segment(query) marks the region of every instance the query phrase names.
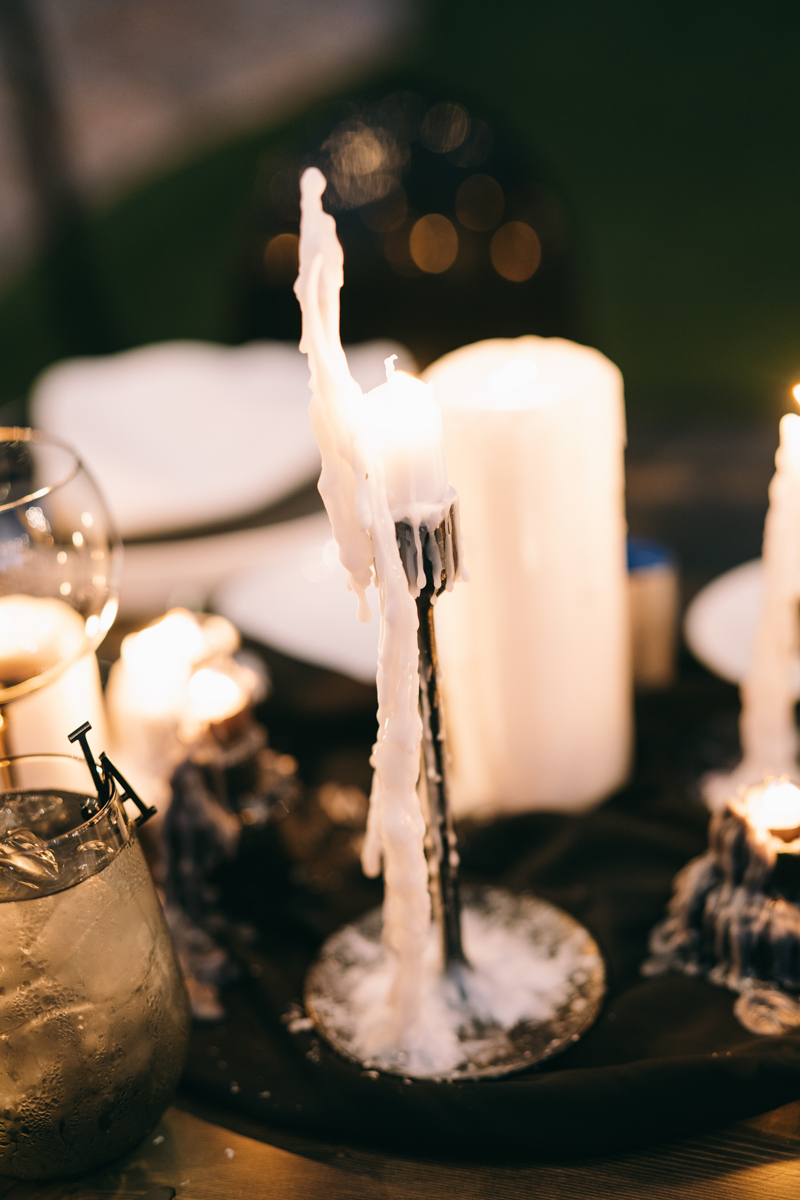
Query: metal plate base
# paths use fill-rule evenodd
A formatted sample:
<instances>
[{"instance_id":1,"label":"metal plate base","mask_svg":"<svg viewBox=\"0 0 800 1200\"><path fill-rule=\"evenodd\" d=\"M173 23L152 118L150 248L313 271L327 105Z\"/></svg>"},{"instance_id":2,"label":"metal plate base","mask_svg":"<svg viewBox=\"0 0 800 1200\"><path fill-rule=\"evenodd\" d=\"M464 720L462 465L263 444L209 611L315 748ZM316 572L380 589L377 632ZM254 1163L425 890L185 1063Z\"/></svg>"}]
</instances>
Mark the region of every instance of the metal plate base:
<instances>
[{"instance_id":1,"label":"metal plate base","mask_svg":"<svg viewBox=\"0 0 800 1200\"><path fill-rule=\"evenodd\" d=\"M499 1077L528 1068L555 1055L579 1039L598 1016L605 990L605 967L596 943L579 923L557 907L526 893L516 895L494 888L464 890L462 900L465 948L472 967L466 974L466 999L445 976L431 974L422 1001L447 1016L446 1051L437 1046L365 1048L364 1028L376 1014L375 1006L364 1008L364 996L379 994L374 981L387 974L387 956L381 944L381 909L373 910L329 938L306 977L305 1008L317 1031L341 1054L365 1067L409 1078L447 1080ZM518 1011L509 1022L508 988L500 988L488 962L481 962L487 947L494 947L495 960L501 941L514 965L511 980L533 981L527 1013ZM498 990L496 1015L487 1018L487 985ZM436 1022L429 1040L436 1041ZM473 1002L480 993L483 1004Z\"/></svg>"}]
</instances>

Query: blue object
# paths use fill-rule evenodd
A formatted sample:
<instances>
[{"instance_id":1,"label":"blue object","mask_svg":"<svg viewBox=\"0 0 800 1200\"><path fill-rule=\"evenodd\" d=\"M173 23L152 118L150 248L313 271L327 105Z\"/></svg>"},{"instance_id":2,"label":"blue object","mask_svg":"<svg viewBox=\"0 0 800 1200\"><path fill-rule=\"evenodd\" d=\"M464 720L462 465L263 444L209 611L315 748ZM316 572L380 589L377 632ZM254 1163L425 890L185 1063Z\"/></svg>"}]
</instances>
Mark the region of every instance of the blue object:
<instances>
[{"instance_id":1,"label":"blue object","mask_svg":"<svg viewBox=\"0 0 800 1200\"><path fill-rule=\"evenodd\" d=\"M674 555L670 547L663 543L649 539L633 536L627 536L627 566L630 573L638 571L650 570L659 567L670 567L675 565Z\"/></svg>"}]
</instances>

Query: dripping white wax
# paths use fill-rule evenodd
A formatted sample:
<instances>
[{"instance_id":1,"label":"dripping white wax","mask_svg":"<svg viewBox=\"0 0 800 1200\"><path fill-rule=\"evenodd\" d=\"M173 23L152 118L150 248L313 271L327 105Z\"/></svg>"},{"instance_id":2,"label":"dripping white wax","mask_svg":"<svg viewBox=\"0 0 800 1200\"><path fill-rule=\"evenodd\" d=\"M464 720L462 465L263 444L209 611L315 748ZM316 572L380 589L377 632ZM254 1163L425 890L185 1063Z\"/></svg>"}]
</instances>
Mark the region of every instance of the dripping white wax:
<instances>
[{"instance_id":1,"label":"dripping white wax","mask_svg":"<svg viewBox=\"0 0 800 1200\"><path fill-rule=\"evenodd\" d=\"M308 355L312 395L310 414L323 461L319 485L351 587L360 598L360 619L369 619L364 594L372 568L380 595L381 627L377 676L378 734L372 757L374 774L367 833L362 861L368 875L384 871L383 943L393 956L394 970L381 1037L387 1046L405 1044L420 1024L423 963L431 914L424 844L425 827L417 791L421 740L416 609L396 546L395 521L408 520L419 540L419 523L441 523L455 498L447 483L439 415L426 386L407 377L399 378L387 363L387 383L365 396L350 375L339 334L339 292L343 282L343 257L333 218L322 210L325 176L312 167L301 178L300 271L294 288L302 310L303 328L300 349ZM410 401L407 428L396 419L404 400Z\"/></svg>"}]
</instances>

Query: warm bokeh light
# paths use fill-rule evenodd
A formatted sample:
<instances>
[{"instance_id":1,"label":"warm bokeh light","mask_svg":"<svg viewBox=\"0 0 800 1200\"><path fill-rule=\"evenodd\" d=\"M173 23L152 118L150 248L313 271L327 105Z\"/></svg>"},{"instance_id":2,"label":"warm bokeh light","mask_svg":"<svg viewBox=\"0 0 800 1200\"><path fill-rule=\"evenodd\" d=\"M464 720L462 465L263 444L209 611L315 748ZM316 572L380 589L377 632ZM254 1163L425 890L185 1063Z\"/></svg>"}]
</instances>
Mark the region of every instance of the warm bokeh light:
<instances>
[{"instance_id":1,"label":"warm bokeh light","mask_svg":"<svg viewBox=\"0 0 800 1200\"><path fill-rule=\"evenodd\" d=\"M474 231L483 232L495 228L501 221L505 205L505 200L502 189L495 179L485 174L475 174L466 179L460 186L456 195L456 213L459 221L466 228Z\"/></svg>"},{"instance_id":2,"label":"warm bokeh light","mask_svg":"<svg viewBox=\"0 0 800 1200\"><path fill-rule=\"evenodd\" d=\"M747 820L753 825L764 830L791 831L800 828L800 789L785 777L753 789L747 796Z\"/></svg>"},{"instance_id":3,"label":"warm bokeh light","mask_svg":"<svg viewBox=\"0 0 800 1200\"><path fill-rule=\"evenodd\" d=\"M401 228L406 220L408 213L408 204L405 191L402 187L398 186L390 191L388 195L364 206L361 210L361 216L366 226L375 232L386 233L392 232Z\"/></svg>"},{"instance_id":4,"label":"warm bokeh light","mask_svg":"<svg viewBox=\"0 0 800 1200\"><path fill-rule=\"evenodd\" d=\"M404 277L419 276L419 269L412 258L409 245L410 233L417 219L417 214L410 214L409 219L399 228L389 232L384 236L382 241L384 254L389 264L396 273Z\"/></svg>"},{"instance_id":5,"label":"warm bokeh light","mask_svg":"<svg viewBox=\"0 0 800 1200\"><path fill-rule=\"evenodd\" d=\"M267 281L271 286L284 286L293 283L297 275L299 259L299 239L297 235L290 233L283 233L272 238L265 247L264 256L265 273Z\"/></svg>"},{"instance_id":6,"label":"warm bokeh light","mask_svg":"<svg viewBox=\"0 0 800 1200\"><path fill-rule=\"evenodd\" d=\"M458 251L458 236L453 225L447 218L440 214L433 213L422 217L415 223L411 231L409 242L409 250L414 263L422 271L431 274L438 274L447 270L455 261Z\"/></svg>"},{"instance_id":7,"label":"warm bokeh light","mask_svg":"<svg viewBox=\"0 0 800 1200\"><path fill-rule=\"evenodd\" d=\"M452 152L462 145L468 136L470 128L470 119L466 110L460 105L448 102L441 102L433 106L426 114L421 125L420 140L427 149L440 154Z\"/></svg>"},{"instance_id":8,"label":"warm bokeh light","mask_svg":"<svg viewBox=\"0 0 800 1200\"><path fill-rule=\"evenodd\" d=\"M510 221L499 228L492 238L490 250L493 266L502 277L513 282L522 282L530 278L536 271L541 261L541 246L536 232L526 223L519 221Z\"/></svg>"},{"instance_id":9,"label":"warm bokeh light","mask_svg":"<svg viewBox=\"0 0 800 1200\"><path fill-rule=\"evenodd\" d=\"M795 400L800 404L800 382L792 387L792 394Z\"/></svg>"},{"instance_id":10,"label":"warm bokeh light","mask_svg":"<svg viewBox=\"0 0 800 1200\"><path fill-rule=\"evenodd\" d=\"M228 718L241 710L249 699L235 679L223 671L210 667L199 668L191 677L188 686L188 694L193 716L201 722L217 722Z\"/></svg>"}]
</instances>

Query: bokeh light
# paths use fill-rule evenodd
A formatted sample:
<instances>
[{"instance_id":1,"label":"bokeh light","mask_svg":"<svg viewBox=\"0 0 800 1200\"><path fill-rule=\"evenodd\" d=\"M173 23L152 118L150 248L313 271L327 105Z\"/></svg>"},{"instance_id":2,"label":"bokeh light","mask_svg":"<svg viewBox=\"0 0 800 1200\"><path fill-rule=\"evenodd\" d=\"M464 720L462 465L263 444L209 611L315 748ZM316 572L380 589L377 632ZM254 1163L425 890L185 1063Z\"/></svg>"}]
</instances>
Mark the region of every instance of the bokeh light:
<instances>
[{"instance_id":1,"label":"bokeh light","mask_svg":"<svg viewBox=\"0 0 800 1200\"><path fill-rule=\"evenodd\" d=\"M299 259L299 239L297 235L290 233L283 233L272 237L265 247L264 256L265 275L268 283L272 286L283 286L293 283L297 275Z\"/></svg>"},{"instance_id":2,"label":"bokeh light","mask_svg":"<svg viewBox=\"0 0 800 1200\"><path fill-rule=\"evenodd\" d=\"M800 404L800 382L792 387L792 394L795 400Z\"/></svg>"},{"instance_id":3,"label":"bokeh light","mask_svg":"<svg viewBox=\"0 0 800 1200\"><path fill-rule=\"evenodd\" d=\"M449 102L440 102L432 107L426 114L421 124L420 139L425 148L439 154L446 154L455 150L465 142L470 130L470 119L466 110L460 105Z\"/></svg>"},{"instance_id":4,"label":"bokeh light","mask_svg":"<svg viewBox=\"0 0 800 1200\"><path fill-rule=\"evenodd\" d=\"M375 232L386 233L401 229L408 215L408 204L405 190L400 186L396 186L384 197L363 206L361 210L361 216L366 226Z\"/></svg>"},{"instance_id":5,"label":"bokeh light","mask_svg":"<svg viewBox=\"0 0 800 1200\"><path fill-rule=\"evenodd\" d=\"M411 231L409 242L409 250L414 263L423 272L431 274L439 274L447 270L455 261L458 251L458 236L453 225L447 218L440 214L433 213L422 217L415 223Z\"/></svg>"},{"instance_id":6,"label":"bokeh light","mask_svg":"<svg viewBox=\"0 0 800 1200\"><path fill-rule=\"evenodd\" d=\"M465 228L475 231L487 231L496 227L501 221L505 206L505 200L502 189L495 179L486 174L476 174L467 178L458 189L455 202L458 220Z\"/></svg>"},{"instance_id":7,"label":"bokeh light","mask_svg":"<svg viewBox=\"0 0 800 1200\"><path fill-rule=\"evenodd\" d=\"M447 159L457 167L464 169L473 168L482 164L489 158L493 145L493 136L490 126L483 120L471 120L469 133L465 140L454 150L447 154Z\"/></svg>"},{"instance_id":8,"label":"bokeh light","mask_svg":"<svg viewBox=\"0 0 800 1200\"><path fill-rule=\"evenodd\" d=\"M510 221L499 228L492 238L490 250L492 263L496 271L504 278L513 282L523 282L531 277L537 269L541 260L541 246L538 236L531 226L521 221Z\"/></svg>"}]
</instances>

